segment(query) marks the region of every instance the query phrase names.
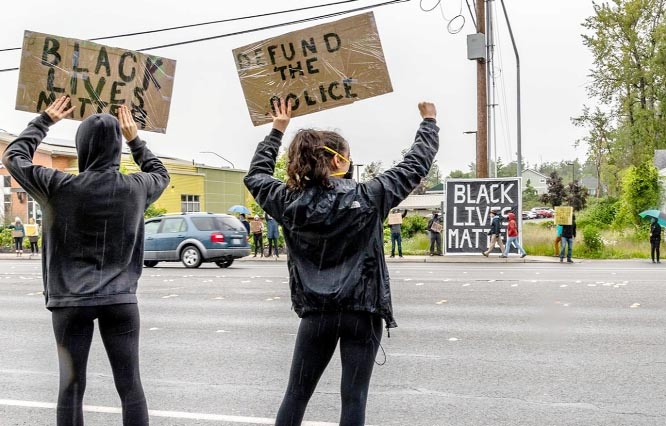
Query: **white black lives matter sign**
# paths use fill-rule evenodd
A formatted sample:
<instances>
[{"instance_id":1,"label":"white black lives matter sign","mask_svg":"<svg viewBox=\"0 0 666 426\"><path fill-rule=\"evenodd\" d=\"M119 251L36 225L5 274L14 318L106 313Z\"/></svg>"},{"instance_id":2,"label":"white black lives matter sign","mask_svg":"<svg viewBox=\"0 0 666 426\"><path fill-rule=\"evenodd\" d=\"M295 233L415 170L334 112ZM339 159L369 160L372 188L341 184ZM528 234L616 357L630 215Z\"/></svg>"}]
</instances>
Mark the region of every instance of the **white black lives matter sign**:
<instances>
[{"instance_id":1,"label":"white black lives matter sign","mask_svg":"<svg viewBox=\"0 0 666 426\"><path fill-rule=\"evenodd\" d=\"M472 253L477 254L488 247L489 239L487 234L491 224L490 209L498 209L502 218L502 233L504 238L508 212L513 212L516 216L516 220L520 221L522 204L520 178L502 178L500 179L450 179L446 181L445 233L444 242L446 254L461 254Z\"/></svg>"}]
</instances>

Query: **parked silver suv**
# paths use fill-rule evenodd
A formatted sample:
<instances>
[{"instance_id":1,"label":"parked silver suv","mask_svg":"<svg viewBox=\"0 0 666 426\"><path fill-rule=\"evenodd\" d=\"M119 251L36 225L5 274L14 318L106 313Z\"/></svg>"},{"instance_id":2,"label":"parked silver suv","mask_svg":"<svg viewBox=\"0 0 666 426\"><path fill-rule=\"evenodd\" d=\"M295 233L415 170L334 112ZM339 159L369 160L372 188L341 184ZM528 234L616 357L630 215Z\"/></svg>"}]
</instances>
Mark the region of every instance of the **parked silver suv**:
<instances>
[{"instance_id":1,"label":"parked silver suv","mask_svg":"<svg viewBox=\"0 0 666 426\"><path fill-rule=\"evenodd\" d=\"M162 215L145 220L144 259L144 266L153 267L163 261L169 262L180 261L188 268L198 268L202 262L213 262L222 268L227 268L233 263L234 259L250 255L250 247L246 230L242 223L235 217L228 214L200 213L183 213Z\"/></svg>"}]
</instances>

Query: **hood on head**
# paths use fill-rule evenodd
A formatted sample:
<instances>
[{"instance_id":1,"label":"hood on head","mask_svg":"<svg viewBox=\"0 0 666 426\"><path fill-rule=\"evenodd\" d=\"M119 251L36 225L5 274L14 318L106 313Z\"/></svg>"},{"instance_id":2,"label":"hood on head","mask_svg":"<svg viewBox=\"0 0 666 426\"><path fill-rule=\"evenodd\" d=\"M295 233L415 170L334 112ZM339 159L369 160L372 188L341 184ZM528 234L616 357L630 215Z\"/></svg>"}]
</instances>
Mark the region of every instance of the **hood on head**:
<instances>
[{"instance_id":1,"label":"hood on head","mask_svg":"<svg viewBox=\"0 0 666 426\"><path fill-rule=\"evenodd\" d=\"M509 213L508 214L508 219L511 220L515 220L515 214L511 212Z\"/></svg>"},{"instance_id":2,"label":"hood on head","mask_svg":"<svg viewBox=\"0 0 666 426\"><path fill-rule=\"evenodd\" d=\"M118 120L110 114L95 114L82 121L77 131L75 139L78 156L78 164L79 172L90 171L98 171L110 169L119 170L122 146L122 136Z\"/></svg>"}]
</instances>

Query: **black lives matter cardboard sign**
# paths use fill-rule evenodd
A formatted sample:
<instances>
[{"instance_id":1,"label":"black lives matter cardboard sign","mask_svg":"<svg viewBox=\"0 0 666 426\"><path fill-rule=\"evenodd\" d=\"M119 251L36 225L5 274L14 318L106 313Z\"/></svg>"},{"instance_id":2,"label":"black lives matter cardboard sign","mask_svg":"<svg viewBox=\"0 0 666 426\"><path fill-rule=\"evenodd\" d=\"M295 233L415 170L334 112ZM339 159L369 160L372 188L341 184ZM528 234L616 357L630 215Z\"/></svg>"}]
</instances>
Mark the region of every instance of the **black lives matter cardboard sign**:
<instances>
[{"instance_id":1,"label":"black lives matter cardboard sign","mask_svg":"<svg viewBox=\"0 0 666 426\"><path fill-rule=\"evenodd\" d=\"M255 126L271 122L272 98L282 97L292 101L293 116L303 115L352 103L356 101L392 92L392 87L373 13L371 12L292 32L232 50L252 122Z\"/></svg>"},{"instance_id":2,"label":"black lives matter cardboard sign","mask_svg":"<svg viewBox=\"0 0 666 426\"><path fill-rule=\"evenodd\" d=\"M26 31L23 43L16 103L16 109L31 112L42 112L61 95L69 95L75 109L71 118L79 121L97 113L108 113L115 115L119 105L128 105L140 130L166 133L176 64L174 60L148 55L134 51L111 47L87 41Z\"/></svg>"},{"instance_id":3,"label":"black lives matter cardboard sign","mask_svg":"<svg viewBox=\"0 0 666 426\"><path fill-rule=\"evenodd\" d=\"M490 228L492 217L489 211L494 210L498 211L502 222L501 228L503 239L505 239L505 228L508 221L508 213L514 212L518 224L521 220L522 196L520 178L502 178L500 179L446 179L445 250L446 254L479 254L487 249L490 238L487 233Z\"/></svg>"}]
</instances>

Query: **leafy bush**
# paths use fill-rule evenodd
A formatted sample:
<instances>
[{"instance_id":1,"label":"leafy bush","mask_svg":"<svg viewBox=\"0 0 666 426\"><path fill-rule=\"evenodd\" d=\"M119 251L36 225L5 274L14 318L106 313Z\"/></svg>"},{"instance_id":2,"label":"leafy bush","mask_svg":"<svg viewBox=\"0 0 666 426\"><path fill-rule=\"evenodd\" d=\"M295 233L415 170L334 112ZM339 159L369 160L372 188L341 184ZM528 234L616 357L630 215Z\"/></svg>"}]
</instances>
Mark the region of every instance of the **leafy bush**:
<instances>
[{"instance_id":1,"label":"leafy bush","mask_svg":"<svg viewBox=\"0 0 666 426\"><path fill-rule=\"evenodd\" d=\"M12 250L13 248L14 241L12 236L11 235L11 229L9 228L3 228L0 232L0 249L5 250Z\"/></svg>"},{"instance_id":2,"label":"leafy bush","mask_svg":"<svg viewBox=\"0 0 666 426\"><path fill-rule=\"evenodd\" d=\"M579 224L583 227L587 224L596 226L604 229L613 224L618 214L620 207L620 203L618 199L613 197L608 197L600 199L591 199L586 210L580 213L577 222Z\"/></svg>"},{"instance_id":3,"label":"leafy bush","mask_svg":"<svg viewBox=\"0 0 666 426\"><path fill-rule=\"evenodd\" d=\"M598 228L593 225L586 225L583 230L583 242L587 249L592 252L597 252L602 250L604 246L603 240L602 239Z\"/></svg>"},{"instance_id":4,"label":"leafy bush","mask_svg":"<svg viewBox=\"0 0 666 426\"><path fill-rule=\"evenodd\" d=\"M154 205L156 204L151 204L146 210L144 213L144 216L146 219L154 217L167 213L167 209L165 208L159 208Z\"/></svg>"},{"instance_id":5,"label":"leafy bush","mask_svg":"<svg viewBox=\"0 0 666 426\"><path fill-rule=\"evenodd\" d=\"M403 220L401 229L403 238L410 238L417 234L425 232L427 228L428 219L424 217L416 215L412 216L407 215ZM389 242L390 240L390 233L389 235Z\"/></svg>"}]
</instances>

